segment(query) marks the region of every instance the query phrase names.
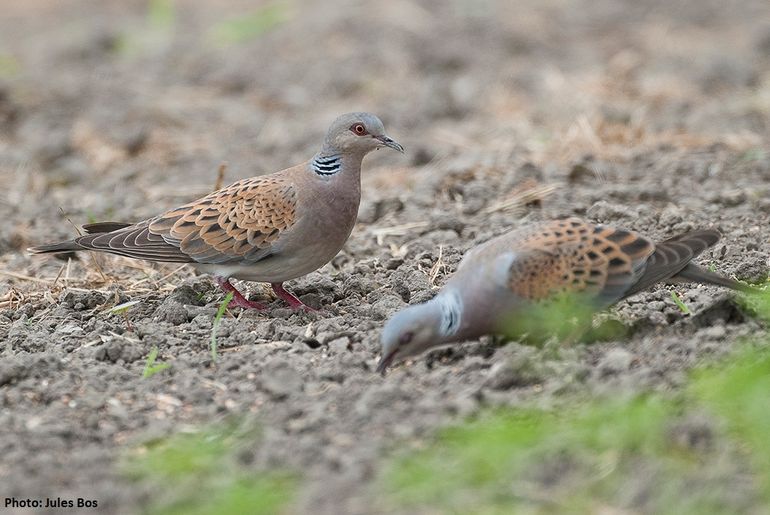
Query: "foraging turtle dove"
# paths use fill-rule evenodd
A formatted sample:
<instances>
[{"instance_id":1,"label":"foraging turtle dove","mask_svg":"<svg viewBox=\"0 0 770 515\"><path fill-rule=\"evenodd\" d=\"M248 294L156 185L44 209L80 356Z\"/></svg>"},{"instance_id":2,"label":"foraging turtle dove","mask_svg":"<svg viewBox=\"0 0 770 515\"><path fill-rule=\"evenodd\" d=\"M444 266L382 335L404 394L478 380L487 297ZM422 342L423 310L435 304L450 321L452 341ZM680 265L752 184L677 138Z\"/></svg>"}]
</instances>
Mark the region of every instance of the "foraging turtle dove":
<instances>
[{"instance_id":1,"label":"foraging turtle dove","mask_svg":"<svg viewBox=\"0 0 770 515\"><path fill-rule=\"evenodd\" d=\"M602 309L662 281L713 284L737 290L748 290L740 283L699 267L690 261L718 241L720 234L714 230L698 230L656 243L632 231L589 223L576 218L527 225L492 239L468 252L461 262L456 273L433 299L425 303L408 307L394 315L386 324L381 335L381 358L377 371L383 373L393 363L435 347L471 339L488 333L502 332L516 316L525 316L526 308L562 293L585 295L592 301L591 307Z\"/></svg>"},{"instance_id":2,"label":"foraging turtle dove","mask_svg":"<svg viewBox=\"0 0 770 515\"><path fill-rule=\"evenodd\" d=\"M349 237L356 220L361 194L360 173L363 156L376 149L386 146L403 153L403 147L385 134L382 122L374 115L367 113L350 113L338 117L329 129L321 149L310 161L269 175L243 179L202 198L138 223L97 223L83 226L87 234L69 241L30 248L32 253L51 253L87 250L105 252L149 261L187 263L213 276L224 290L233 293L232 305L247 308L263 309L264 305L245 299L230 282L231 278L270 283L275 293L293 308L307 308L301 301L283 288L283 282L308 274L330 261L339 251Z\"/></svg>"}]
</instances>

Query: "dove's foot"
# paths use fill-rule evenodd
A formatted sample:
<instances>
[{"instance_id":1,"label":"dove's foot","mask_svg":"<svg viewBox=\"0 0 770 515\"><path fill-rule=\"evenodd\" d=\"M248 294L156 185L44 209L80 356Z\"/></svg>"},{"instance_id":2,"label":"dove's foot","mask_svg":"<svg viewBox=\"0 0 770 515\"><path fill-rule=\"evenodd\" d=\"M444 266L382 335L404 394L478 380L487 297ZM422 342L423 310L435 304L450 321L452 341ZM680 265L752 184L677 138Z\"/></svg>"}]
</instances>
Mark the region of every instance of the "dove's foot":
<instances>
[{"instance_id":1,"label":"dove's foot","mask_svg":"<svg viewBox=\"0 0 770 515\"><path fill-rule=\"evenodd\" d=\"M301 309L310 312L318 311L310 307L305 304L295 296L287 291L283 288L282 283L271 283L272 288L276 295L280 298L287 302L292 309L299 310Z\"/></svg>"},{"instance_id":2,"label":"dove's foot","mask_svg":"<svg viewBox=\"0 0 770 515\"><path fill-rule=\"evenodd\" d=\"M239 307L247 309L253 309L262 310L266 309L266 306L260 303L247 300L229 281L229 279L218 277L216 279L217 284L226 292L234 294L229 306L235 307Z\"/></svg>"}]
</instances>

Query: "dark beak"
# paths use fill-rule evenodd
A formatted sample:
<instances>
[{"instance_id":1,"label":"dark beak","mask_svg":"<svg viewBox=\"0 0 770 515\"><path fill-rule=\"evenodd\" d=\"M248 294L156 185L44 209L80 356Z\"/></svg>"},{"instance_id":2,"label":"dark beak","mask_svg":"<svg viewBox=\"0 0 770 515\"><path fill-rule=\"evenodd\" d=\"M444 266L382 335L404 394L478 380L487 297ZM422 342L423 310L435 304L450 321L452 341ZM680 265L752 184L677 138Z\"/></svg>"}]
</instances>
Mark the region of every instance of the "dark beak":
<instances>
[{"instance_id":1,"label":"dark beak","mask_svg":"<svg viewBox=\"0 0 770 515\"><path fill-rule=\"evenodd\" d=\"M380 374L384 377L386 373L387 368L391 365L395 357L397 350L393 350L388 354L382 356L380 360L376 369L376 372Z\"/></svg>"},{"instance_id":2,"label":"dark beak","mask_svg":"<svg viewBox=\"0 0 770 515\"><path fill-rule=\"evenodd\" d=\"M398 143L394 140L385 135L379 136L373 136L378 140L385 146L391 148L400 152L404 154L404 147Z\"/></svg>"}]
</instances>

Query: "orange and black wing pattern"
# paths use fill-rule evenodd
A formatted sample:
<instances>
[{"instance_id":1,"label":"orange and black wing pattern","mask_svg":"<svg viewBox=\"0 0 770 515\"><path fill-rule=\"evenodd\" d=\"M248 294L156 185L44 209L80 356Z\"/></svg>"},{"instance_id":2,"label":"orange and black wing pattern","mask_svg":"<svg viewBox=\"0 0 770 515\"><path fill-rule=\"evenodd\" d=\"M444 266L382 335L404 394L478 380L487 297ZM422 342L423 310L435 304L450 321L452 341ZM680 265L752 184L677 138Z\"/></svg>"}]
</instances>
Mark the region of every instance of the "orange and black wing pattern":
<instances>
[{"instance_id":1,"label":"orange and black wing pattern","mask_svg":"<svg viewBox=\"0 0 770 515\"><path fill-rule=\"evenodd\" d=\"M282 178L266 177L243 180L193 203L170 211L153 220L148 226L149 233L160 236L197 263L218 264L233 261L255 262L269 253L272 246L295 222L297 197L294 187Z\"/></svg>"},{"instance_id":2,"label":"orange and black wing pattern","mask_svg":"<svg viewBox=\"0 0 770 515\"><path fill-rule=\"evenodd\" d=\"M297 220L297 196L295 188L283 177L267 176L241 180L203 198L167 212L155 218L135 224L112 223L92 224L86 227L87 234L69 242L33 248L33 252L56 252L87 249L152 261L215 264L256 262L272 253L276 242Z\"/></svg>"},{"instance_id":3,"label":"orange and black wing pattern","mask_svg":"<svg viewBox=\"0 0 770 515\"><path fill-rule=\"evenodd\" d=\"M644 274L648 260L656 248L653 242L632 231L593 224L574 218L537 224L515 232L511 250L516 254L510 266L508 285L511 291L524 298L535 301L543 300L561 293L591 296L600 304L610 304L625 297Z\"/></svg>"}]
</instances>

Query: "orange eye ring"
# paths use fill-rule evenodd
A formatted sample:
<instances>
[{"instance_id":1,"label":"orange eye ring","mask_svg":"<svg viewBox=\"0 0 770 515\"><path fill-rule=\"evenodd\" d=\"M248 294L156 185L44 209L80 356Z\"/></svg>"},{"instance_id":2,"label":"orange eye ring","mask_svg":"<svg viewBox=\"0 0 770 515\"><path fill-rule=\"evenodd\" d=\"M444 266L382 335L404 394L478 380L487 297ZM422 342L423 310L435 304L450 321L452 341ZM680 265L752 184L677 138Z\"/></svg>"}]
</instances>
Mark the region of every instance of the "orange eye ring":
<instances>
[{"instance_id":1,"label":"orange eye ring","mask_svg":"<svg viewBox=\"0 0 770 515\"><path fill-rule=\"evenodd\" d=\"M359 123L356 123L349 129L357 135L362 136L366 134L367 134L366 128L365 128L363 124Z\"/></svg>"}]
</instances>

